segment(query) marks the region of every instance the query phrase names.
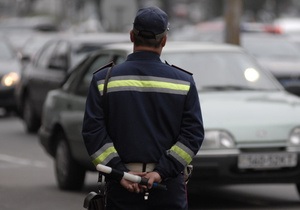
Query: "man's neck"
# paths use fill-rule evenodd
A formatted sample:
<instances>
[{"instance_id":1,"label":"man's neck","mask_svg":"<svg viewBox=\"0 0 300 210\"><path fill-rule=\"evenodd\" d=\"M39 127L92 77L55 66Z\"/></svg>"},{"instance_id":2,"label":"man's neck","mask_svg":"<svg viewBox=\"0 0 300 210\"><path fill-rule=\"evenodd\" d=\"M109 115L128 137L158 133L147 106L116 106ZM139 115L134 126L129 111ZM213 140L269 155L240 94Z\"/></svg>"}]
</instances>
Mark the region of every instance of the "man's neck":
<instances>
[{"instance_id":1,"label":"man's neck","mask_svg":"<svg viewBox=\"0 0 300 210\"><path fill-rule=\"evenodd\" d=\"M134 52L143 51L148 51L156 53L160 55L162 50L161 48L156 48L144 46L134 46L133 50Z\"/></svg>"}]
</instances>

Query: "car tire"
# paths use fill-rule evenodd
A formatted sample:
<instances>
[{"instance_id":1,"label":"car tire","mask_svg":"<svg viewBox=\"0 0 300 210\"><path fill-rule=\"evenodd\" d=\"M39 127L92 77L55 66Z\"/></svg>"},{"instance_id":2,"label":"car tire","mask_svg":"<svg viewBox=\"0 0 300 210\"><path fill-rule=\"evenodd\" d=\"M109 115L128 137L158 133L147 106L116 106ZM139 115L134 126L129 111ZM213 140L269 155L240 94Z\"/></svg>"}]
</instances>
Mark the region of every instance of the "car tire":
<instances>
[{"instance_id":1,"label":"car tire","mask_svg":"<svg viewBox=\"0 0 300 210\"><path fill-rule=\"evenodd\" d=\"M32 107L30 100L27 96L24 101L23 115L23 119L25 124L26 130L29 133L36 133L38 130L40 126L40 123L33 110Z\"/></svg>"},{"instance_id":2,"label":"car tire","mask_svg":"<svg viewBox=\"0 0 300 210\"><path fill-rule=\"evenodd\" d=\"M59 188L63 190L69 190L73 191L81 189L84 183L85 177L86 172L84 168L81 166L72 158L70 150L65 138L63 134L59 134L59 140L57 145L55 159L55 168L56 178Z\"/></svg>"}]
</instances>

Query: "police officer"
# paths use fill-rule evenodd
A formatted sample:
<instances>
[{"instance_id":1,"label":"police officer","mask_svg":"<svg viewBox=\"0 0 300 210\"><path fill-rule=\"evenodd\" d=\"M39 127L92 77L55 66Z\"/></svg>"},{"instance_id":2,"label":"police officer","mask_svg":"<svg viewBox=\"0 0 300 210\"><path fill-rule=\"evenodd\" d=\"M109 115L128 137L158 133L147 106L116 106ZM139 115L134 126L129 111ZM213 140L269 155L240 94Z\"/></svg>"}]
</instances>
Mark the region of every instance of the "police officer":
<instances>
[{"instance_id":1,"label":"police officer","mask_svg":"<svg viewBox=\"0 0 300 210\"><path fill-rule=\"evenodd\" d=\"M106 75L111 66L107 66L94 73L91 83L87 99L82 133L86 147L94 165L101 163L115 169L138 175L149 179L149 184L147 189L124 179L118 180L109 179L107 189L107 209L141 210L146 209L155 209L178 210L188 209L186 193L186 188L182 171L190 163L202 144L204 133L201 111L197 92L192 74L164 63L160 59L160 55L167 40L167 33L169 29L168 17L166 13L157 7L149 7L138 10L133 24L133 28L130 33L130 38L133 43L133 53L129 55L124 63L113 66L110 74L110 78L107 87L107 93L103 96L103 88ZM159 190L152 187L153 181L167 185L167 191ZM147 200L145 193L150 193Z\"/></svg>"}]
</instances>

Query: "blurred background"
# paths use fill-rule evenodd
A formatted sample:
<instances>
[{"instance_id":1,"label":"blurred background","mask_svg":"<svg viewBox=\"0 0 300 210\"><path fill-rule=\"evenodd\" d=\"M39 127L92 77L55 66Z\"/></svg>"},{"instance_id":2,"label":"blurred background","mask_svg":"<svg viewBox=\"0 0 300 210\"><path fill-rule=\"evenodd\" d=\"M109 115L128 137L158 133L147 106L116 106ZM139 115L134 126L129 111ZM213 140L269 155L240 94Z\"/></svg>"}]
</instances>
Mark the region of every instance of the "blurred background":
<instances>
[{"instance_id":1,"label":"blurred background","mask_svg":"<svg viewBox=\"0 0 300 210\"><path fill-rule=\"evenodd\" d=\"M6 33L13 29L48 31L61 30L59 31L84 32L126 32L131 28L133 18L137 9L144 6L155 5L159 6L169 14L171 25L171 29L170 34L177 39L182 39L197 30L200 34L203 30L215 31L214 32L224 29L223 21L232 26L240 24L242 30L253 30L257 30L261 27L259 24L277 25L276 32L282 33L300 30L300 21L298 18L300 10L300 2L296 0L216 0L118 0L0 0L0 31ZM208 37L199 37L203 40Z\"/></svg>"}]
</instances>

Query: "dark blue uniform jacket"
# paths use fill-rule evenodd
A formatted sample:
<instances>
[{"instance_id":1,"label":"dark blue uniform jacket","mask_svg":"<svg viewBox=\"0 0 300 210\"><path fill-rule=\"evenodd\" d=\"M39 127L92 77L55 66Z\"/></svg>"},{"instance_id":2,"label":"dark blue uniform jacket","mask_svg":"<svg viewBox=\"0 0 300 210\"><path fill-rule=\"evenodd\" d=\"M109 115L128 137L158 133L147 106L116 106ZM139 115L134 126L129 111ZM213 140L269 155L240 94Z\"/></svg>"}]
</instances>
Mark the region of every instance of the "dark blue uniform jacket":
<instances>
[{"instance_id":1,"label":"dark blue uniform jacket","mask_svg":"<svg viewBox=\"0 0 300 210\"><path fill-rule=\"evenodd\" d=\"M155 170L164 178L177 176L191 160L200 148L204 137L204 132L198 95L192 75L160 61L159 55L152 52L141 51L130 54L125 62L114 66L111 73L106 94L103 98L103 85L108 67L94 73L91 83L87 99L82 134L89 154L94 164L104 164L119 170L128 171L124 163L157 163Z\"/></svg>"}]
</instances>

